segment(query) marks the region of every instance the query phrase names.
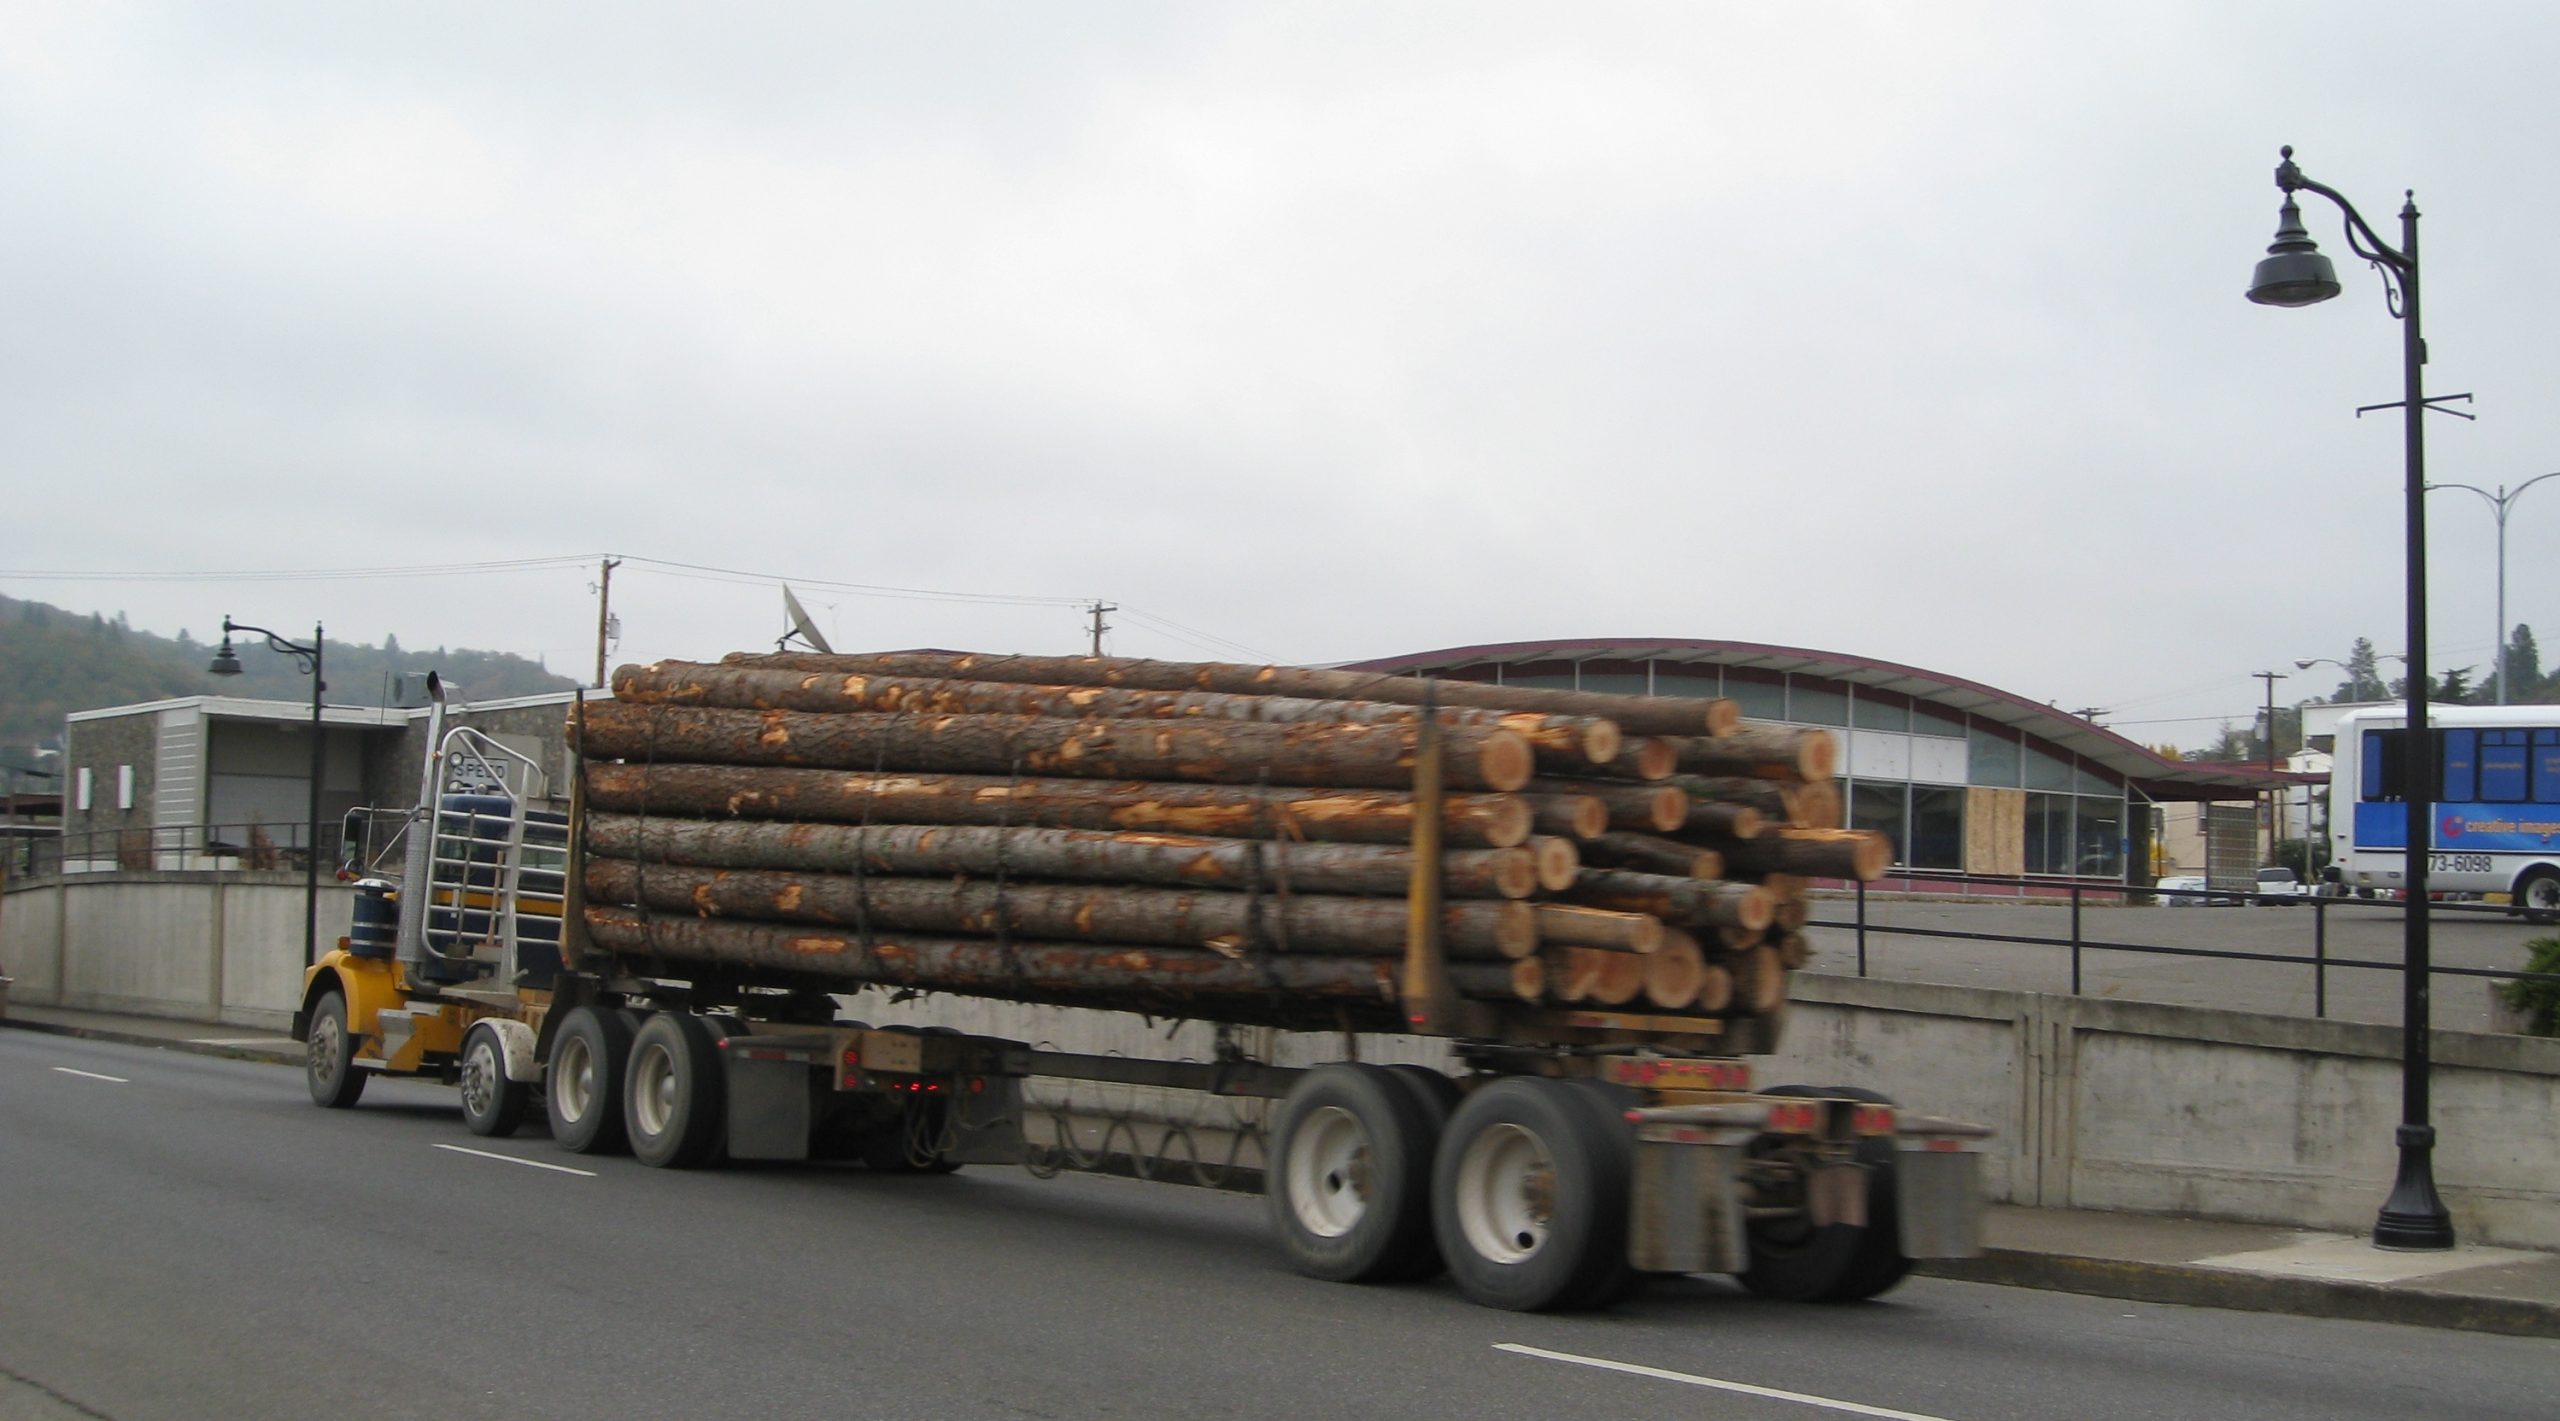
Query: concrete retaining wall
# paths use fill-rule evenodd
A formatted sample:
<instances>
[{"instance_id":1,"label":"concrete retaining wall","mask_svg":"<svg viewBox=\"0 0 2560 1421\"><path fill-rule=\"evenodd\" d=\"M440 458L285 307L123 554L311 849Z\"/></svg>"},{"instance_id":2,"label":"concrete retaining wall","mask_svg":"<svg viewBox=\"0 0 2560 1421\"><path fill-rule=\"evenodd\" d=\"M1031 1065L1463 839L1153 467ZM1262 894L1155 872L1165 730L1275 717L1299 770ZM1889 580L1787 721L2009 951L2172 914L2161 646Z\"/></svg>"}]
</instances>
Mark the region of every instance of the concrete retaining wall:
<instances>
[{"instance_id":1,"label":"concrete retaining wall","mask_svg":"<svg viewBox=\"0 0 2560 1421\"><path fill-rule=\"evenodd\" d=\"M188 873L143 871L64 875L47 881L12 883L0 900L0 972L13 977L16 1002L210 1021L258 1029L282 1029L297 1003L304 949L305 883L297 872ZM324 947L344 934L353 890L333 881L322 881L318 913Z\"/></svg>"},{"instance_id":2,"label":"concrete retaining wall","mask_svg":"<svg viewBox=\"0 0 2560 1421\"><path fill-rule=\"evenodd\" d=\"M2118 1001L1798 974L1782 1051L1755 1064L1760 1083L1857 1084L1884 1091L1912 1110L1981 1121L1999 1132L1983 1178L1995 1201L2188 1215L2357 1232L2369 1229L2395 1173L2401 1045L2396 1028ZM262 1029L282 1027L294 1006L302 947L302 881L294 874L115 873L12 886L0 902L0 974L14 977L16 1002L205 1019ZM2560 1040L2440 1031L2433 1040L2437 1181L2465 1241L2560 1250ZM849 1013L876 1024L933 1024L1071 1050L1206 1061L1215 1058L1217 1034L1207 1025L939 997L892 1005L878 992L848 998ZM1080 1114L1125 1115L1204 1130L1251 1129L1265 1113L1261 1102L1073 1083L1039 1082L1034 1099ZM1254 1058L1300 1066L1344 1057L1342 1037L1241 1029L1235 1043ZM1357 1037L1360 1059L1448 1064L1443 1043L1413 1037ZM350 889L323 884L323 935L342 933Z\"/></svg>"}]
</instances>

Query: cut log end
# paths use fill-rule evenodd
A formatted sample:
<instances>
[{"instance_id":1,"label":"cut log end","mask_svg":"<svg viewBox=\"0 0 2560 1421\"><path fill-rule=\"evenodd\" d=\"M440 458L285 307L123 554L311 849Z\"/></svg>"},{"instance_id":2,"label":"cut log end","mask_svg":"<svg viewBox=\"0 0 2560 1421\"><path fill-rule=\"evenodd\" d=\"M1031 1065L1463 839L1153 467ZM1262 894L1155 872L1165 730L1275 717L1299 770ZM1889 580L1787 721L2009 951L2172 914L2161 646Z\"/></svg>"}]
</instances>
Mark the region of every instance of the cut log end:
<instances>
[{"instance_id":1,"label":"cut log end","mask_svg":"<svg viewBox=\"0 0 2560 1421\"><path fill-rule=\"evenodd\" d=\"M1729 1010L1733 1001L1734 987L1732 975L1724 966L1708 965L1702 970L1697 991L1690 1005L1692 1009L1702 1013L1719 1013Z\"/></svg>"},{"instance_id":2,"label":"cut log end","mask_svg":"<svg viewBox=\"0 0 2560 1421\"><path fill-rule=\"evenodd\" d=\"M1624 734L1615 722L1595 718L1585 729L1582 738L1583 753L1593 765L1608 765L1621 754L1625 745Z\"/></svg>"},{"instance_id":3,"label":"cut log end","mask_svg":"<svg viewBox=\"0 0 2560 1421\"><path fill-rule=\"evenodd\" d=\"M1696 1000L1703 984L1707 968L1699 943L1687 933L1672 928L1666 932L1663 947L1645 961L1644 994L1655 1007L1675 1011L1689 1008Z\"/></svg>"},{"instance_id":4,"label":"cut log end","mask_svg":"<svg viewBox=\"0 0 2560 1421\"><path fill-rule=\"evenodd\" d=\"M1534 858L1536 881L1539 888L1550 893L1564 892L1575 884L1581 864L1580 856L1572 840L1562 837L1548 836L1535 839L1528 846Z\"/></svg>"},{"instance_id":5,"label":"cut log end","mask_svg":"<svg viewBox=\"0 0 2560 1421\"><path fill-rule=\"evenodd\" d=\"M1519 789L1526 785L1535 772L1533 749L1527 738L1509 730L1497 730L1487 734L1476 756L1478 770L1487 788L1505 792Z\"/></svg>"},{"instance_id":6,"label":"cut log end","mask_svg":"<svg viewBox=\"0 0 2560 1421\"><path fill-rule=\"evenodd\" d=\"M1742 719L1739 703L1730 699L1719 698L1708 701L1705 706L1706 732L1709 736L1718 737L1731 735L1741 727Z\"/></svg>"},{"instance_id":7,"label":"cut log end","mask_svg":"<svg viewBox=\"0 0 2560 1421\"><path fill-rule=\"evenodd\" d=\"M1547 994L1549 974L1545 963L1538 957L1532 956L1510 963L1509 980L1512 994L1521 1001L1535 1003L1543 1000Z\"/></svg>"},{"instance_id":8,"label":"cut log end","mask_svg":"<svg viewBox=\"0 0 2560 1421\"><path fill-rule=\"evenodd\" d=\"M1668 778L1677 768L1678 754L1675 742L1661 737L1649 737L1629 743L1619 757L1622 770L1644 781L1658 781Z\"/></svg>"}]
</instances>

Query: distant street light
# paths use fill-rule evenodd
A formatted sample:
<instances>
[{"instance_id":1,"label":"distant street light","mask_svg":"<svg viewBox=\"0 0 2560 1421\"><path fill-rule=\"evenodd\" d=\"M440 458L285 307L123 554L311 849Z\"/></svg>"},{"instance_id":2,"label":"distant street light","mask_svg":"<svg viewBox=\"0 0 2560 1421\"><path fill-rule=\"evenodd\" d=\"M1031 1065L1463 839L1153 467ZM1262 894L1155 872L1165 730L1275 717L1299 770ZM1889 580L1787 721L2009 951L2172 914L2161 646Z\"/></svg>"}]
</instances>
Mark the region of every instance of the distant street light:
<instances>
[{"instance_id":1,"label":"distant street light","mask_svg":"<svg viewBox=\"0 0 2560 1421\"><path fill-rule=\"evenodd\" d=\"M322 717L324 635L320 624L315 624L313 642L307 646L294 643L265 628L235 623L227 614L222 623L223 638L207 669L215 676L238 676L244 671L230 640L234 631L262 635L271 650L294 657L298 667L312 677L311 726L312 749L308 801L308 838L305 848L306 870L306 968L317 962L317 886L321 832L321 788L325 762Z\"/></svg>"},{"instance_id":2,"label":"distant street light","mask_svg":"<svg viewBox=\"0 0 2560 1421\"><path fill-rule=\"evenodd\" d=\"M2530 478L2510 492L2501 484L2496 494L2469 484L2449 482L2427 484L2426 489L2452 488L2473 492L2489 502L2494 513L2497 539L2496 588L2497 632L2492 644L2497 685L2497 706L2509 704L2508 626L2506 620L2506 534L2508 518L2514 504L2527 489L2546 479L2560 476L2560 470Z\"/></svg>"},{"instance_id":3,"label":"distant street light","mask_svg":"<svg viewBox=\"0 0 2560 1421\"><path fill-rule=\"evenodd\" d=\"M2335 666L2347 675L2351 692L2362 684L2357 678L2357 671L2345 662L2334 658L2305 658L2294 661L2298 670L2306 671L2314 666L2324 664ZM2406 667L2408 659L2403 653L2379 653L2377 658L2399 660Z\"/></svg>"},{"instance_id":4,"label":"distant street light","mask_svg":"<svg viewBox=\"0 0 2560 1421\"><path fill-rule=\"evenodd\" d=\"M2435 768L2427 720L2423 418L2431 403L2422 391L2426 352L2420 324L2419 214L2410 191L2401 210L2401 247L2388 246L2342 194L2305 176L2286 146L2274 175L2283 199L2276 236L2257 267L2247 297L2254 303L2284 307L2311 305L2341 293L2335 272L2302 225L2295 194L2308 190L2331 201L2344 215L2349 248L2382 273L2388 309L2402 323L2404 425L2406 574L2405 583L2408 660L2403 795L2405 806L2402 1122L2395 1134L2400 1163L2392 1192L2380 1209L2373 1237L2379 1247L2415 1250L2449 1250L2456 1243L2450 1217L2436 1190L2431 1169L2435 1132L2429 1121L2430 929L2426 874Z\"/></svg>"}]
</instances>

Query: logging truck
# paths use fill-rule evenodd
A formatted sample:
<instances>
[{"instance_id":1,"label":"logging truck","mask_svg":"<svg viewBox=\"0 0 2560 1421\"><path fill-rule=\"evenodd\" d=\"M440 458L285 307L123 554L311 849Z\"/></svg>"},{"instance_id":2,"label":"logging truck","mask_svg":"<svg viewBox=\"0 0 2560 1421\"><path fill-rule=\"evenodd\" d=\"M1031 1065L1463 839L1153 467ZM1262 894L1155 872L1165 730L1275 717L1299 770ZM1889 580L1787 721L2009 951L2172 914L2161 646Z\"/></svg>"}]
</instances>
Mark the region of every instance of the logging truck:
<instances>
[{"instance_id":1,"label":"logging truck","mask_svg":"<svg viewBox=\"0 0 2560 1421\"><path fill-rule=\"evenodd\" d=\"M1450 1279L1472 1301L1513 1310L1603 1306L1653 1274L1726 1273L1765 1296L1837 1303L1885 1292L1919 1260L1978 1252L1980 1127L1915 1113L1862 1086L1759 1086L1750 1059L1776 1043L1811 876L1873 876L1878 845L1837 830L1826 738L1736 722L1727 703L1443 683L1340 672L1076 658L766 656L620 668L611 699L581 700L570 715L571 783L555 797L534 760L449 718L433 681L416 809L403 811L396 872L360 880L349 934L307 971L294 1026L315 1104L349 1108L375 1074L455 1084L469 1130L504 1137L539 1115L558 1147L683 1169L733 1160L857 1160L874 1169L925 1173L1042 1159L1025 1089L1101 1081L1248 1100L1269 1226L1290 1267L1329 1281ZM851 1018L847 998L873 987L926 1003L971 998L1220 1024L1214 1059L1166 1061ZM1230 1029L1277 1028L1335 1048L1295 1066L1255 1057ZM1439 1044L1446 1068L1359 1060L1381 1036Z\"/></svg>"}]
</instances>

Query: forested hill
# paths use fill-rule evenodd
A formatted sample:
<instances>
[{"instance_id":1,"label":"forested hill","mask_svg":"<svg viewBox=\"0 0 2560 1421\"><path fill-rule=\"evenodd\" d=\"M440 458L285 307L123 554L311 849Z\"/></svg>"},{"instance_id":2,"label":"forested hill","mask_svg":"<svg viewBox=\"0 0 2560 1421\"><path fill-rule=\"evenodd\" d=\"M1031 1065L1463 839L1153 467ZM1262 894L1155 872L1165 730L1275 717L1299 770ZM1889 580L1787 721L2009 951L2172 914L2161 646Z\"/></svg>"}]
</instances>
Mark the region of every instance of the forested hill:
<instances>
[{"instance_id":1,"label":"forested hill","mask_svg":"<svg viewBox=\"0 0 2560 1421\"><path fill-rule=\"evenodd\" d=\"M68 712L205 693L308 703L312 685L290 657L268 651L262 636L235 639L244 675L216 678L206 671L214 646L182 632L175 639L132 629L120 612L113 617L0 596L0 748L18 749L59 738ZM326 647L327 703L338 705L421 704L423 672L436 671L476 701L571 690L581 683L513 654L461 649L409 650L389 636L380 646L330 641Z\"/></svg>"}]
</instances>

